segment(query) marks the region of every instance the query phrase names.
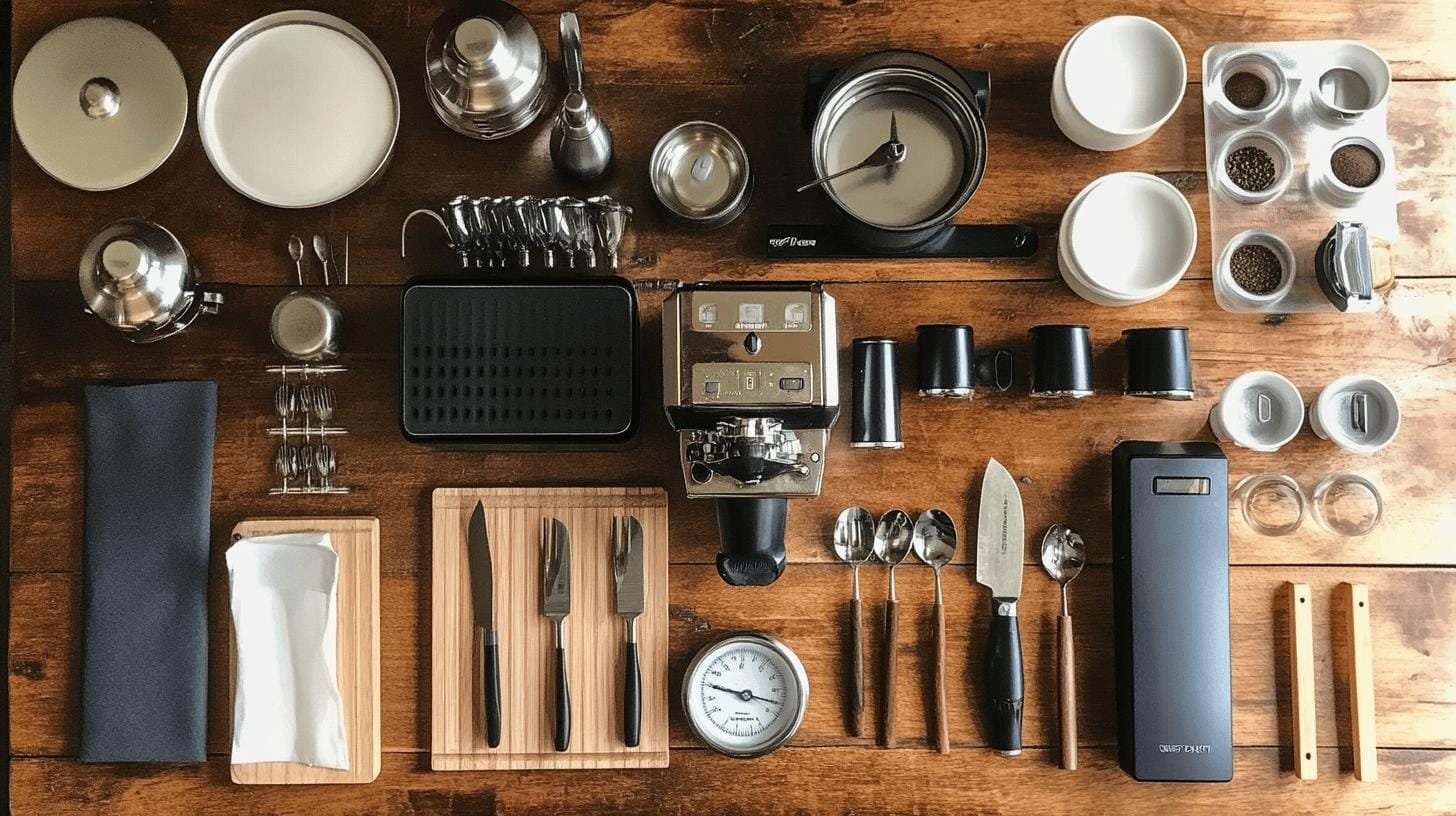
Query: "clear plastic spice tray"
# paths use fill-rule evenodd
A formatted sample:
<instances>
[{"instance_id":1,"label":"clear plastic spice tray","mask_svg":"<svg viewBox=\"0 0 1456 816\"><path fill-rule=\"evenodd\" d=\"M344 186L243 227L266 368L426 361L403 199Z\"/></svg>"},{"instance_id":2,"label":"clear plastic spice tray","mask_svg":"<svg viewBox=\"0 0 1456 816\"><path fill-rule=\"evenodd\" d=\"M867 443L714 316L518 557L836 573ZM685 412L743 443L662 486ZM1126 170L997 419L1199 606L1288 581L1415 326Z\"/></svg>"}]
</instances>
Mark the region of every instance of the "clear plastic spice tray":
<instances>
[{"instance_id":1,"label":"clear plastic spice tray","mask_svg":"<svg viewBox=\"0 0 1456 816\"><path fill-rule=\"evenodd\" d=\"M1388 63L1373 49L1352 41L1223 43L1206 50L1203 60L1203 92L1214 290L1219 305L1227 311L1262 313L1368 311L1381 305L1380 291L1393 282L1390 247L1397 238L1395 161L1387 135L1387 102L1392 80ZM1353 227L1331 233L1342 222L1364 225L1364 237Z\"/></svg>"}]
</instances>

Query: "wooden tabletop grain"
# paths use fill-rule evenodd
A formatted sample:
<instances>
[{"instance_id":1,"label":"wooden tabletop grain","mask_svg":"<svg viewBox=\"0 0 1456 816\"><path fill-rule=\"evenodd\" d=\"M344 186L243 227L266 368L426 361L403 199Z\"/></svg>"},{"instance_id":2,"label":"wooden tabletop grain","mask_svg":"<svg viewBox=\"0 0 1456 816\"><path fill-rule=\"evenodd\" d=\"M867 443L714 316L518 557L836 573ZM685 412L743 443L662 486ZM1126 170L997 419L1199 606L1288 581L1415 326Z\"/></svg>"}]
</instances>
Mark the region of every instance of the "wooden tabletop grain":
<instances>
[{"instance_id":1,"label":"wooden tabletop grain","mask_svg":"<svg viewBox=\"0 0 1456 816\"><path fill-rule=\"evenodd\" d=\"M305 211L268 210L234 193L212 171L193 133L152 177L118 192L82 193L52 182L14 141L12 194L16 411L13 418L10 687L11 806L15 813L592 813L1283 812L1456 812L1456 278L1456 3L1227 0L1218 3L995 0L592 1L579 6L589 83L617 138L617 167L600 185L572 185L551 172L544 120L504 142L478 143L449 132L428 110L421 79L424 37L442 3L323 0L308 5L344 16L366 32L389 58L402 92L403 121L393 163L377 184L329 207ZM1041 322L1087 322L1093 329L1099 395L1072 405L1028 400L1023 388L962 403L903 402L904 451L851 451L842 426L832 443L822 497L792 505L787 574L770 589L729 589L713 572L716 532L711 504L686 501L653 377L644 386L644 434L632 452L571 455L438 452L405 443L396 426L398 297L403 281L449 260L424 229L399 259L400 218L455 194L597 194L616 193L638 209L623 273L636 281L823 278L840 301L841 343L871 333L910 341L917 323L971 322L979 342L1024 348L1027 328ZM430 773L429 768L430 491L437 486L575 485L663 485L671 498L670 688L697 648L727 629L767 629L794 645L814 682L808 714L796 740L770 757L745 763L700 748L675 710L670 768L634 771ZM1310 484L1329 471L1356 470L1383 486L1387 516L1372 536L1343 541L1307 528L1290 538L1261 538L1231 519L1236 772L1230 785L1138 785L1115 766L1107 455L1122 438L1207 439L1206 413L1225 382L1252 367L1286 373L1308 398L1336 376L1360 369L1386 378L1400 393L1406 420L1394 445L1371 458L1346 455L1306 431L1276 456L1230 450L1231 477L1278 469ZM1211 289L1200 93L1201 53L1217 41L1346 38L1368 41L1392 63L1391 136L1399 167L1398 286L1375 315L1267 318L1221 312ZM81 385L101 379L205 378L219 382L213 525L208 763L194 766L89 766L78 763L82 498ZM228 783L227 606L221 555L230 528L246 516L376 515L381 521L384 772L371 786L245 788ZM898 750L849 736L843 713L842 616L851 578L829 552L829 525L842 506L946 508L969 530L985 460L994 455L1019 479L1033 535L1053 521L1068 521L1087 535L1091 565L1071 590L1079 660L1081 771L1056 769L1055 586L1028 559L1021 621L1027 672L1024 756L1003 759L986 748L977 702L986 617L965 549L946 573L952 753L929 750L931 572L902 570ZM823 197L790 193L810 172L799 107L805 68L889 46L917 48L993 75L988 175L962 220L1033 223L1044 240L1036 258L1013 262L768 263L761 247L767 224L825 218ZM331 291L347 314L339 416L354 432L340 447L342 477L362 489L346 498L267 498L268 316L292 277L288 235L350 234L353 287ZM1161 300L1123 310L1091 307L1058 282L1054 235L1063 208L1087 181L1117 169L1156 172L1185 190L1200 217L1200 250L1185 280ZM1061 44L1084 23L1119 12L1157 18L1184 46L1191 84L1181 110L1150 142L1116 154L1086 153L1059 136L1048 110L1049 77ZM135 214L172 228L227 297L223 314L153 347L131 347L81 311L73 276L82 245L105 222ZM683 231L653 206L644 170L652 144L670 125L692 117L720 121L745 141L759 182L750 210L734 225L709 234ZM236 27L283 6L274 2L16 0L12 65L53 25L97 13L126 17L152 28L176 53L193 93L213 52ZM1369 585L1375 645L1379 782L1353 780L1341 627L1333 625L1333 589L1346 580ZM1314 600L1319 779L1299 782L1292 773L1286 622L1279 601L1284 581L1308 583ZM1184 404L1119 397L1121 329L1173 323L1191 327L1197 398ZM661 291L643 288L645 365L657 370ZM556 15L571 2L523 3L554 54ZM885 587L883 569L863 572L867 619L876 620ZM870 660L883 653L876 627L870 627Z\"/></svg>"}]
</instances>

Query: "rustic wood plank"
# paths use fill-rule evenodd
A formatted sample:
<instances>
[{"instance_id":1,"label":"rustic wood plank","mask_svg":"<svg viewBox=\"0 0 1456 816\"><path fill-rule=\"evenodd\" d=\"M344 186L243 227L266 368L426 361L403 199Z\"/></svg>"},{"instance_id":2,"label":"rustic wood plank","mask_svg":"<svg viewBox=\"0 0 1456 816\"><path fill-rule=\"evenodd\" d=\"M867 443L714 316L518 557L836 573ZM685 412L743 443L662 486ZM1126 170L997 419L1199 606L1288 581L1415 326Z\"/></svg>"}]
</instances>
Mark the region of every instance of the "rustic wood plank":
<instances>
[{"instance_id":1,"label":"rustic wood plank","mask_svg":"<svg viewBox=\"0 0 1456 816\"><path fill-rule=\"evenodd\" d=\"M1137 784L1118 769L1112 749L1086 750L1081 770L1063 785L1049 784L1057 774L1054 751L1032 749L1012 761L983 751L939 755L912 749L869 753L854 749L788 748L725 773L725 760L702 750L675 752L670 768L638 771L558 772L528 771L481 774L430 774L415 756L387 755L384 772L374 785L355 787L327 786L286 789L218 787L227 770L221 759L197 766L85 766L70 760L15 759L11 761L13 813L52 816L178 812L209 816L243 812L321 816L369 813L384 816L505 815L532 816L581 811L603 814L711 813L738 816L829 811L871 815L1040 812L1095 814L1223 814L1233 809L1309 813L1444 813L1456 810L1456 751L1382 750L1380 782L1360 784L1347 770L1311 785L1294 780L1277 748L1236 749L1233 782L1216 785ZM1341 759L1337 749L1322 749L1320 762L1333 769Z\"/></svg>"},{"instance_id":2,"label":"rustic wood plank","mask_svg":"<svg viewBox=\"0 0 1456 816\"><path fill-rule=\"evenodd\" d=\"M1232 630L1236 744L1290 748L1290 716L1286 580L1309 584L1314 605L1313 631L1317 720L1341 726L1319 729L1320 745L1350 747L1341 683L1347 641L1334 594L1339 582L1356 579L1370 587L1372 637L1381 658L1373 665L1378 737L1382 747L1456 747L1449 722L1456 713L1456 643L1445 630L1445 619L1456 604L1456 569L1293 567L1234 567L1230 582L1236 609ZM670 567L668 683L671 745L674 750L694 744L675 698L692 653L725 632L752 627L773 632L797 650L811 678L812 698L796 746L873 746L874 734L851 738L843 719L844 655L840 629L850 581L847 567L793 564L779 582L745 601L744 590L725 586L710 565ZM15 575L11 661L12 751L22 755L75 755L79 723L80 581L74 574ZM429 576L381 579L382 730L385 752L423 752L430 746ZM967 567L955 565L944 571L947 625L948 715L955 754L984 745L979 693L988 599ZM1112 664L1111 577L1108 567L1092 566L1071 587L1071 611L1077 623L1079 730L1082 746L1109 746L1115 741ZM897 574L901 604L898 728L901 746L931 749L933 673L930 621L932 580L929 569L911 563ZM1028 566L1020 605L1026 680L1025 744L1053 748L1057 743L1055 621L1061 599L1055 583ZM208 750L227 751L226 607L213 604ZM886 570L870 567L861 572L867 617L877 620L886 594ZM879 626L867 630L866 661L879 666L885 646ZM222 576L213 580L213 600L225 597ZM866 699L879 701L880 680L872 679ZM875 722L879 705L872 701L866 718Z\"/></svg>"},{"instance_id":3,"label":"rustic wood plank","mask_svg":"<svg viewBox=\"0 0 1456 816\"><path fill-rule=\"evenodd\" d=\"M1059 520L1084 532L1094 562L1111 559L1107 454L1124 438L1210 438L1205 417L1226 382L1249 368L1269 367L1290 376L1308 400L1338 375L1363 369L1389 380L1401 396L1405 422L1393 446L1372 457L1345 454L1306 431L1275 456L1230 448L1231 479L1276 468L1311 485L1326 472L1351 468L1376 480L1388 499L1385 519L1373 534L1356 540L1323 535L1313 523L1287 538L1258 537L1237 516L1230 521L1234 563L1456 563L1448 532L1456 525L1456 437L1451 432L1449 407L1456 403L1456 281L1406 281L1395 290L1385 311L1367 317L1296 316L1281 322L1219 312L1208 283L1184 283L1160 300L1124 310L1094 308L1057 284L876 284L836 286L843 348L852 336L887 335L902 341L904 451L856 451L848 448L849 354L841 353L844 415L833 439L822 497L794 503L789 518L790 557L796 561L832 561L828 537L838 510L856 502L876 511L943 506L969 530L986 457L995 456L1020 477L1032 535ZM271 412L272 383L260 368L275 359L264 327L281 288L231 287L225 313L157 346L133 348L70 304L68 285L21 284L17 302L19 405L14 417L13 570L77 570L81 561L81 384L96 379L206 377L220 380L213 514L215 536L246 515L284 512L380 516L384 574L408 574L427 569L420 542L428 539L428 489L451 485L569 485L589 482L665 486L672 498L673 561L711 564L718 540L712 503L683 501L675 441L659 409L659 293L643 291L643 428L641 443L630 452L554 455L439 451L403 442L397 422L397 290L365 286L335 292L346 313L345 360L354 370L338 378L339 417L354 433L338 444L341 478L363 489L349 497L266 499L271 442L262 434ZM982 394L969 403L924 401L913 396L913 339L915 323L972 322L981 347L1004 345L1026 354L1026 330L1037 322L1070 321L1092 325L1099 394L1082 402L1029 400L1021 383L1009 394ZM1119 331L1126 326L1173 324L1190 326L1198 397L1183 404L1123 397Z\"/></svg>"},{"instance_id":4,"label":"rustic wood plank","mask_svg":"<svg viewBox=\"0 0 1456 816\"><path fill-rule=\"evenodd\" d=\"M965 222L1023 222L1036 226L1043 247L1032 260L1000 261L768 263L762 245L768 224L826 222L831 216L823 195L792 191L811 175L806 137L798 124L801 91L794 85L700 89L603 86L594 90L594 101L612 121L619 165L603 183L582 187L553 173L546 150L546 123L527 131L530 143L477 144L436 123L421 95L404 93L404 118L395 160L379 183L327 208L297 211L271 209L237 196L217 177L193 138L153 176L122 190L96 194L69 189L44 175L17 144L13 206L16 277L73 281L81 247L105 222L123 215L145 215L174 230L211 281L283 285L295 274L286 250L289 234L351 233L351 278L354 283L393 283L451 261L437 230L425 221L412 225L409 259L399 259L400 220L415 207L435 205L458 193L583 194L607 190L635 206L636 213L624 256L624 273L634 278L813 277L828 280L1057 279L1055 236L1064 208L1083 186L1105 173L1129 170L1163 173L1188 194L1200 222L1200 246L1187 275L1203 279L1212 275L1199 86L1191 85L1180 110L1154 139L1130 150L1098 154L1080 149L1060 135L1050 117L1047 82L997 84L988 125L992 159L982 186L959 218ZM1395 248L1395 268L1401 276L1449 275L1456 264L1456 208L1456 82L1397 83L1391 94L1392 143L1398 158L1399 217L1404 235ZM646 164L655 140L675 123L694 117L714 119L732 128L746 144L757 175L755 199L742 219L709 234L681 228L656 205L646 181Z\"/></svg>"}]
</instances>

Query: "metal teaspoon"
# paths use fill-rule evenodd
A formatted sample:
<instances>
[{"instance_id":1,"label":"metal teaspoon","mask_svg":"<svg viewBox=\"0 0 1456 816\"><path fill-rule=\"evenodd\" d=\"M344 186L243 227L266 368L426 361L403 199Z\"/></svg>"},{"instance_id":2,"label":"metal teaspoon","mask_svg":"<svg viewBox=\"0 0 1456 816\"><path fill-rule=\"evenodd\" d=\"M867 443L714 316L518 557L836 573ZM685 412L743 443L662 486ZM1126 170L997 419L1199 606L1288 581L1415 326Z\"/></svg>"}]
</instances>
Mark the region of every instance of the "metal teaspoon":
<instances>
[{"instance_id":1,"label":"metal teaspoon","mask_svg":"<svg viewBox=\"0 0 1456 816\"><path fill-rule=\"evenodd\" d=\"M822 185L841 176L864 169L876 167L890 167L898 164L904 160L908 152L906 145L899 141L895 114L892 111L890 136L889 140L883 143L859 164L818 178L796 189L796 192L803 192L811 188Z\"/></svg>"},{"instance_id":2,"label":"metal teaspoon","mask_svg":"<svg viewBox=\"0 0 1456 816\"><path fill-rule=\"evenodd\" d=\"M957 541L957 534L953 520L943 510L931 509L921 514L914 527L912 545L917 556L934 570L935 592L934 604L936 669L935 676L937 739L937 750L943 754L950 752L946 691L945 631L943 598L940 569L954 557Z\"/></svg>"},{"instance_id":3,"label":"metal teaspoon","mask_svg":"<svg viewBox=\"0 0 1456 816\"><path fill-rule=\"evenodd\" d=\"M329 249L327 239L321 234L315 234L313 237L313 248L316 255L322 264L323 272L323 284L326 286L330 285L329 272Z\"/></svg>"},{"instance_id":4,"label":"metal teaspoon","mask_svg":"<svg viewBox=\"0 0 1456 816\"><path fill-rule=\"evenodd\" d=\"M896 509L888 512L882 517L875 531L874 548L875 555L889 566L888 598L885 609L884 681L881 731L883 747L894 747L896 742L895 728L897 657L897 602L894 569L905 558L911 547L912 521L904 511Z\"/></svg>"},{"instance_id":5,"label":"metal teaspoon","mask_svg":"<svg viewBox=\"0 0 1456 816\"><path fill-rule=\"evenodd\" d=\"M301 238L296 235L291 235L289 239L288 248L290 255L296 266L297 280L297 285L303 286L303 281L302 260L304 253L304 246Z\"/></svg>"},{"instance_id":6,"label":"metal teaspoon","mask_svg":"<svg viewBox=\"0 0 1456 816\"><path fill-rule=\"evenodd\" d=\"M1054 524L1047 531L1042 542L1041 561L1046 573L1060 584L1062 605L1058 620L1058 676L1061 759L1062 768L1072 770L1077 769L1077 746L1075 672L1072 620L1068 610L1067 586L1081 571L1085 563L1085 544L1080 534L1064 524Z\"/></svg>"},{"instance_id":7,"label":"metal teaspoon","mask_svg":"<svg viewBox=\"0 0 1456 816\"><path fill-rule=\"evenodd\" d=\"M836 522L833 539L834 549L838 559L849 564L852 570L852 597L849 603L849 613L851 621L851 642L852 666L850 708L851 733L855 736L862 736L864 727L863 628L858 568L873 556L874 522L868 511L861 507L850 507L841 512Z\"/></svg>"}]
</instances>

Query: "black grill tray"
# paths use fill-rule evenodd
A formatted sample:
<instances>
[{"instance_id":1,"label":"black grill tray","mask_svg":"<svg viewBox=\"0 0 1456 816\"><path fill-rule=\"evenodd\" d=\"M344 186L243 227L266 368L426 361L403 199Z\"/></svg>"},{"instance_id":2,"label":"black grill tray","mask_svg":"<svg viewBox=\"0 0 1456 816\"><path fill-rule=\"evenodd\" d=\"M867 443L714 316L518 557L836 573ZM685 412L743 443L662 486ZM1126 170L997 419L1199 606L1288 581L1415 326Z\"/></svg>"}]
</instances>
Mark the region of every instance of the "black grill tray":
<instances>
[{"instance_id":1,"label":"black grill tray","mask_svg":"<svg viewBox=\"0 0 1456 816\"><path fill-rule=\"evenodd\" d=\"M620 277L514 278L483 282L474 278L414 278L403 291L401 330L401 429L408 440L421 443L512 448L582 448L624 446L636 432L639 416L639 327L637 303L631 283Z\"/></svg>"}]
</instances>

